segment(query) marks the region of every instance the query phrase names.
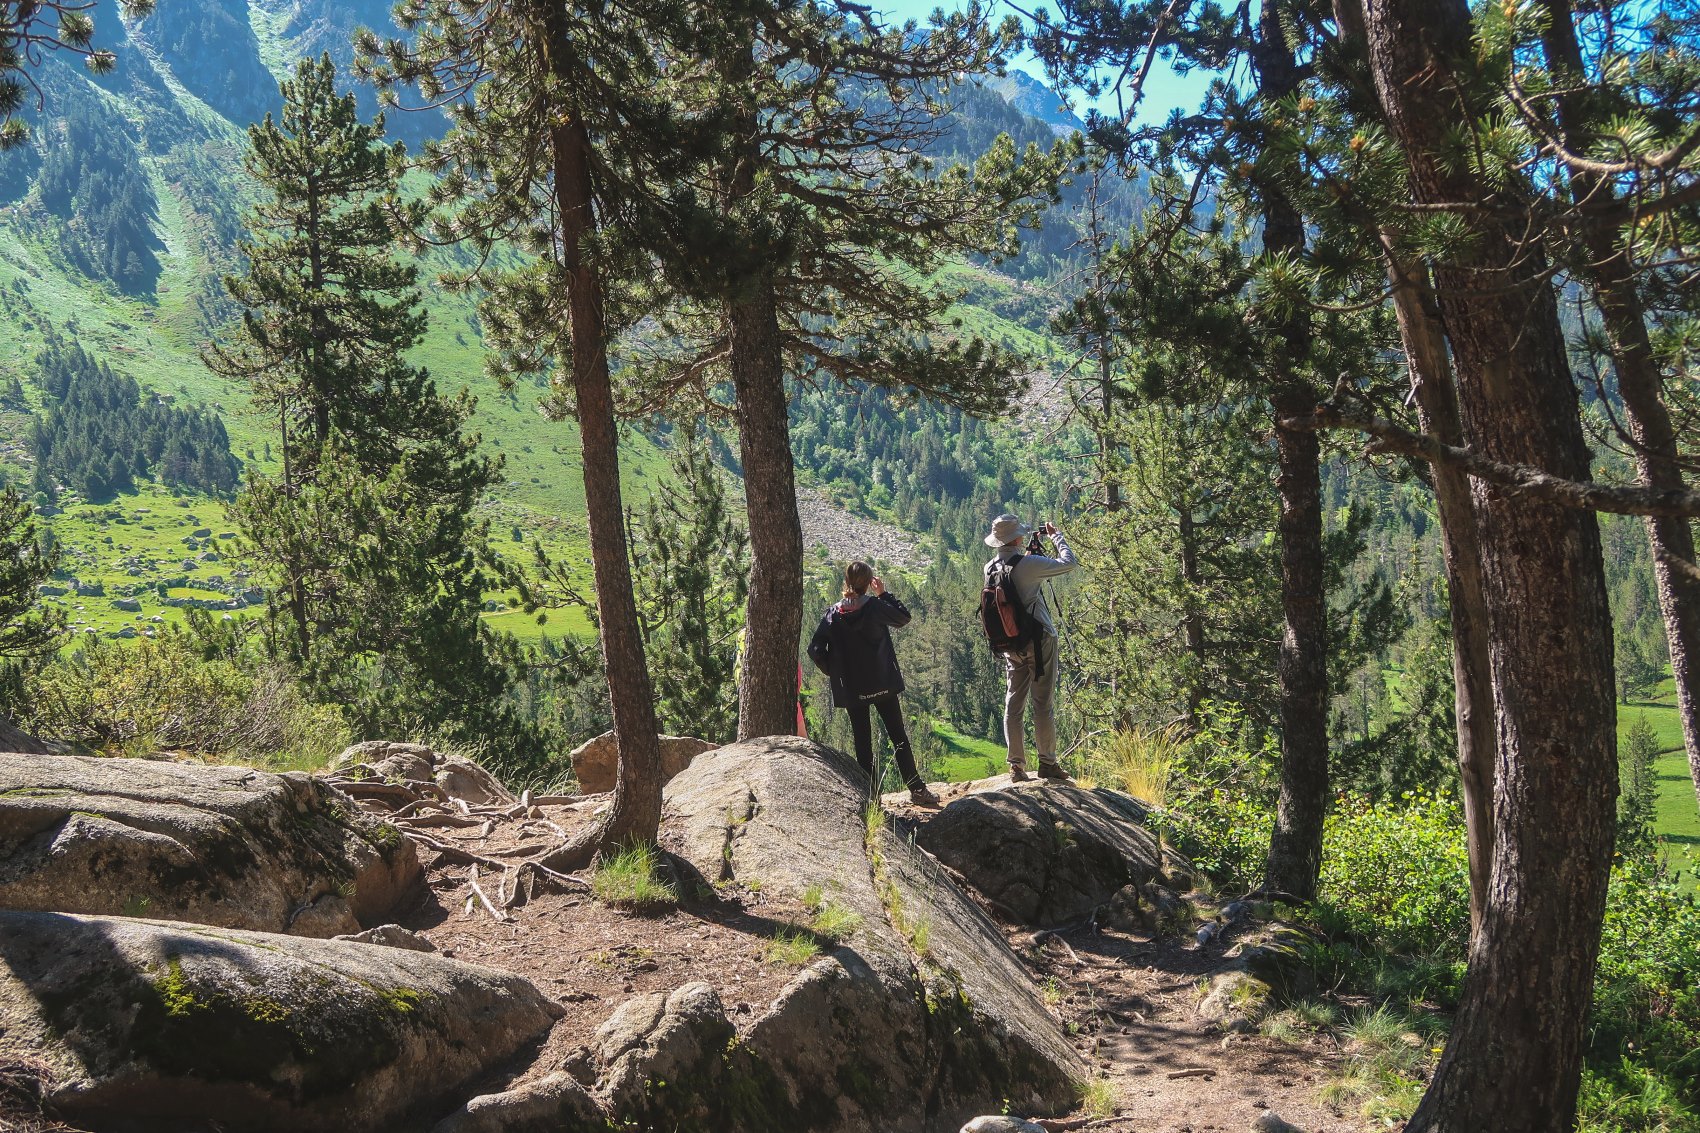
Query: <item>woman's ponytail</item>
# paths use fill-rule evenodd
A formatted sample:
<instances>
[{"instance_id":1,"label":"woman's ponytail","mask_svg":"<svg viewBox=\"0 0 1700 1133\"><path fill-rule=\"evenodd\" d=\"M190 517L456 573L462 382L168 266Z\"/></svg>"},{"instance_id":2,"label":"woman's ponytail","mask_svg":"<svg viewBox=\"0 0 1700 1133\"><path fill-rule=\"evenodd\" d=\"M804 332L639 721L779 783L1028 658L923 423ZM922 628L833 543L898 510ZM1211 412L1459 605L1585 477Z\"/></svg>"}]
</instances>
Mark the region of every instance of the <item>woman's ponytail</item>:
<instances>
[{"instance_id":1,"label":"woman's ponytail","mask_svg":"<svg viewBox=\"0 0 1700 1133\"><path fill-rule=\"evenodd\" d=\"M874 576L872 568L863 561L853 561L845 568L845 583L842 596L848 600L865 594Z\"/></svg>"}]
</instances>

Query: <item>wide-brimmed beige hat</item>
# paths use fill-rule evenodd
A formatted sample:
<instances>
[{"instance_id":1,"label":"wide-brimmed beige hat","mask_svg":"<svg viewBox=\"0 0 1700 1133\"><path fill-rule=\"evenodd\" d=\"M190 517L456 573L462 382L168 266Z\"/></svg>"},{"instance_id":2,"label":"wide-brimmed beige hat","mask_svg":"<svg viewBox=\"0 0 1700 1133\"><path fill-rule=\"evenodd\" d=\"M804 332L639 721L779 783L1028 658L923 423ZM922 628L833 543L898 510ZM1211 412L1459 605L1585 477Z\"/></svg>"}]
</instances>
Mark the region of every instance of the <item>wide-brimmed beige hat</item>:
<instances>
[{"instance_id":1,"label":"wide-brimmed beige hat","mask_svg":"<svg viewBox=\"0 0 1700 1133\"><path fill-rule=\"evenodd\" d=\"M998 548L1021 539L1030 534L1032 530L1013 514L1005 513L995 519L990 533L983 540L988 547Z\"/></svg>"}]
</instances>

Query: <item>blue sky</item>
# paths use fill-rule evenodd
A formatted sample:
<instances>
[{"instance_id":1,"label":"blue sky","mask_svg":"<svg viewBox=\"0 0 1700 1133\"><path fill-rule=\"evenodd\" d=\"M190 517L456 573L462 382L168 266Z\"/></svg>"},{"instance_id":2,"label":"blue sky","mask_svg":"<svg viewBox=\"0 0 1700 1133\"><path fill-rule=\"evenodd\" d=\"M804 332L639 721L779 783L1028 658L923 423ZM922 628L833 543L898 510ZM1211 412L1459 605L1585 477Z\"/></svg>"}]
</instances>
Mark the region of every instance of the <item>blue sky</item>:
<instances>
[{"instance_id":1,"label":"blue sky","mask_svg":"<svg viewBox=\"0 0 1700 1133\"><path fill-rule=\"evenodd\" d=\"M1164 120L1172 108L1179 107L1190 110L1197 107L1210 76L1198 71L1186 77L1176 75L1159 59L1147 81L1145 96L1140 109L1139 120L1148 122ZM961 5L955 0L872 0L872 7L894 22L912 19L924 23L929 15L940 6L952 11ZM1028 55L1014 61L1016 66L1040 79L1044 79L1043 71L1035 59ZM1042 0L1034 0L1028 7L1032 9L1046 6ZM1014 11L1003 4L997 4L1004 11Z\"/></svg>"}]
</instances>

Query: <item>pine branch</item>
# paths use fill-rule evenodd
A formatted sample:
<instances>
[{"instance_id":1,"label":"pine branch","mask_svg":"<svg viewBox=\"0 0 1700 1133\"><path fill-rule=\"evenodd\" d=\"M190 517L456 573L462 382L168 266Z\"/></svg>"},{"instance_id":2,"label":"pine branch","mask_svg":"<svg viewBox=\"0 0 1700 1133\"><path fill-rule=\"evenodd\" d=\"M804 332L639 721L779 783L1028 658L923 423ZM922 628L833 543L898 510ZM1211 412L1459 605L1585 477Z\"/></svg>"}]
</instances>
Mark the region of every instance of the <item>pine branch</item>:
<instances>
[{"instance_id":1,"label":"pine branch","mask_svg":"<svg viewBox=\"0 0 1700 1133\"><path fill-rule=\"evenodd\" d=\"M1700 517L1700 492L1689 490L1663 490L1637 486L1612 486L1560 477L1531 466L1494 460L1472 449L1447 445L1431 435L1410 430L1380 417L1352 416L1327 403L1318 406L1312 415L1283 418L1280 425L1290 429L1359 431L1373 438L1365 452L1371 454L1398 454L1432 463L1459 467L1475 478L1506 490L1508 494L1574 508L1616 514L1665 517Z\"/></svg>"}]
</instances>

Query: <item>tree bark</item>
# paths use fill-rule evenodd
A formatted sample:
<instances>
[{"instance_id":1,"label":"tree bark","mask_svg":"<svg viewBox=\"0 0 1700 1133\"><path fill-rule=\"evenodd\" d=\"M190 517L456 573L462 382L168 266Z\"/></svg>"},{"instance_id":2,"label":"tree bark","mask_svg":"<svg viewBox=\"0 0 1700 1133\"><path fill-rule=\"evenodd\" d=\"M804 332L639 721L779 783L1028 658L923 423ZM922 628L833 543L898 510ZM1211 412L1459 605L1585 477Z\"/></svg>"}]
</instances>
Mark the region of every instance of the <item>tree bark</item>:
<instances>
[{"instance_id":1,"label":"tree bark","mask_svg":"<svg viewBox=\"0 0 1700 1133\"><path fill-rule=\"evenodd\" d=\"M1186 717L1189 730L1197 731L1203 704L1209 693L1204 683L1206 668L1206 646L1204 622L1197 605L1200 582L1197 523L1191 506L1182 506L1178 513L1181 577L1187 588L1182 626L1185 647L1197 666L1197 672L1188 691Z\"/></svg>"},{"instance_id":2,"label":"tree bark","mask_svg":"<svg viewBox=\"0 0 1700 1133\"><path fill-rule=\"evenodd\" d=\"M1281 587L1284 627L1278 662L1282 756L1280 796L1266 864L1265 886L1306 900L1315 897L1321 868L1322 832L1329 790L1327 719L1327 623L1320 473L1320 443L1315 431L1284 426L1296 407L1316 402L1315 392L1295 371L1308 351L1310 328L1303 314L1295 311L1278 329L1282 341L1269 376L1277 456L1277 489L1280 497ZM1277 0L1265 0L1253 52L1261 100L1270 103L1285 97L1297 89L1298 73ZM1259 185L1263 217L1263 249L1269 254L1301 253L1305 244L1302 218L1277 185Z\"/></svg>"},{"instance_id":3,"label":"tree bark","mask_svg":"<svg viewBox=\"0 0 1700 1133\"><path fill-rule=\"evenodd\" d=\"M1498 1133L1547 1133L1572 1126L1612 847L1617 783L1610 624L1597 524L1592 513L1511 498L1478 481L1472 487L1479 529L1498 735L1491 884L1454 1028L1433 1080L1407 1132L1494 1130ZM1469 262L1436 264L1434 275L1442 318L1453 347L1462 424L1467 442L1494 459L1529 464L1578 480L1590 474L1555 298L1538 251L1518 243L1524 229L1492 211L1466 217L1478 229ZM1471 65L1471 17L1464 0L1370 0L1364 13L1376 89L1392 134L1403 146L1417 202L1497 202L1493 189L1442 156L1461 112L1474 112L1452 68Z\"/></svg>"},{"instance_id":4,"label":"tree bark","mask_svg":"<svg viewBox=\"0 0 1700 1133\"><path fill-rule=\"evenodd\" d=\"M797 510L786 391L772 276L763 270L751 285L749 294L727 303L731 363L749 527L751 558L745 644L739 683L739 739L796 732L797 672L802 624L802 534Z\"/></svg>"},{"instance_id":5,"label":"tree bark","mask_svg":"<svg viewBox=\"0 0 1700 1133\"><path fill-rule=\"evenodd\" d=\"M797 733L798 680L802 623L802 538L789 433L789 405L785 387L783 345L778 322L776 283L772 268L764 263L749 272L740 289L725 300L725 315L729 340L729 365L735 393L751 552L744 649L740 674L738 739ZM747 94L740 112L739 135L744 140L726 182L728 215L738 213L756 188L756 170L762 159L756 139L760 125L753 94ZM724 64L730 82L748 84L755 71L755 27L751 27L747 50L733 54Z\"/></svg>"},{"instance_id":6,"label":"tree bark","mask_svg":"<svg viewBox=\"0 0 1700 1133\"><path fill-rule=\"evenodd\" d=\"M1677 459L1677 445L1630 260L1621 229L1596 224L1583 226L1586 261L1579 272L1590 285L1601 316L1633 445L1638 479L1651 488L1686 490L1687 484ZM1665 625L1687 759L1698 802L1700 798L1700 581L1678 569L1677 563L1696 561L1693 530L1687 518L1648 516L1645 520L1661 611ZM1544 37L1551 66L1580 78L1585 71L1569 4L1547 0L1548 22ZM1572 151L1586 140L1574 136L1603 126L1579 86L1559 98L1560 117ZM1616 186L1598 175L1578 170L1571 173L1572 199L1603 205L1617 200Z\"/></svg>"},{"instance_id":7,"label":"tree bark","mask_svg":"<svg viewBox=\"0 0 1700 1133\"><path fill-rule=\"evenodd\" d=\"M1329 791L1327 720L1326 617L1319 442L1316 432L1282 426L1295 406L1315 399L1307 387L1281 391L1275 398L1277 467L1277 488L1280 498L1281 592L1285 623L1278 661L1281 728L1281 781L1278 805L1267 861L1265 883L1268 889L1308 900L1315 897L1320 876L1323 826Z\"/></svg>"},{"instance_id":8,"label":"tree bark","mask_svg":"<svg viewBox=\"0 0 1700 1133\"><path fill-rule=\"evenodd\" d=\"M1496 740L1486 613L1478 535L1468 473L1458 467L1437 462L1432 469L1447 574L1451 625L1458 759L1469 863L1472 940L1480 932L1486 904L1493 845L1493 786ZM1388 271L1395 310L1409 366L1421 429L1445 443L1459 448L1463 442L1454 376L1437 312L1425 306L1428 278L1424 266L1390 263Z\"/></svg>"},{"instance_id":9,"label":"tree bark","mask_svg":"<svg viewBox=\"0 0 1700 1133\"><path fill-rule=\"evenodd\" d=\"M553 185L569 304L572 379L582 448L582 467L601 641L616 739L618 771L612 808L599 825L550 854L546 863L552 868L579 868L595 855L635 842L654 843L659 829L662 783L659 744L651 684L644 654L629 564L620 479L618 439L607 354L603 286L597 266L587 262L582 251L596 224L590 165L591 143L583 120L564 107L548 129L553 161ZM553 4L537 4L545 68L556 79L570 78L571 56Z\"/></svg>"}]
</instances>

